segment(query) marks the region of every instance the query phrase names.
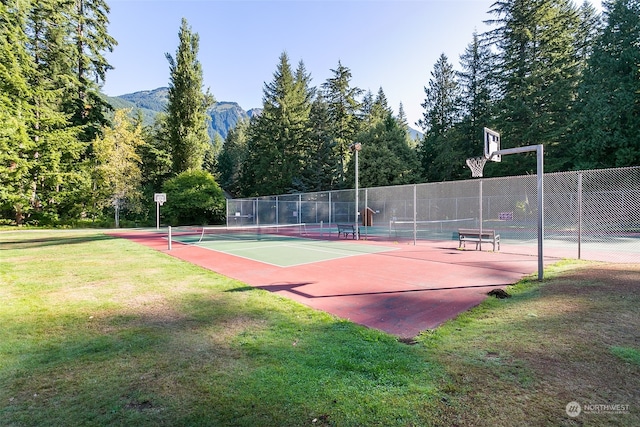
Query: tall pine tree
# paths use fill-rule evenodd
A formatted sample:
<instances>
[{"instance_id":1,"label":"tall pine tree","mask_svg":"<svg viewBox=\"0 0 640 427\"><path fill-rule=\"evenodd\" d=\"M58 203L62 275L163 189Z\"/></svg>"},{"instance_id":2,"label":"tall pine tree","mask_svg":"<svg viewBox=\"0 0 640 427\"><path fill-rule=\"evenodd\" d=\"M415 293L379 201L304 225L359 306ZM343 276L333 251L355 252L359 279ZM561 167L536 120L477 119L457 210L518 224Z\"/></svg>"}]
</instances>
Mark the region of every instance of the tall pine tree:
<instances>
[{"instance_id":1,"label":"tall pine tree","mask_svg":"<svg viewBox=\"0 0 640 427\"><path fill-rule=\"evenodd\" d=\"M578 11L571 0L507 0L494 3L491 13L497 17L490 22L498 26L488 35L493 42L499 56L500 91L502 95L496 129L502 133L502 148L544 144L549 160L545 166L548 171L565 169L572 159L568 155L567 136L570 126L570 111L575 95L580 73L578 51L575 41L576 35L579 31ZM499 172L509 175L535 171L535 155L517 155L504 157Z\"/></svg>"},{"instance_id":2,"label":"tall pine tree","mask_svg":"<svg viewBox=\"0 0 640 427\"><path fill-rule=\"evenodd\" d=\"M337 166L338 176L338 185L342 186L346 185L344 174L350 155L349 147L354 141L355 136L359 130L360 122L357 114L360 109L360 105L357 99L362 93L362 89L356 87L352 87L350 82L352 77L350 69L342 65L340 60L336 69L332 69L333 77L329 78L322 86L323 96L326 100L328 107L329 116L333 130L334 149L339 160L339 165Z\"/></svg>"},{"instance_id":3,"label":"tall pine tree","mask_svg":"<svg viewBox=\"0 0 640 427\"><path fill-rule=\"evenodd\" d=\"M458 126L462 138L460 145L462 157L460 161L470 157L476 157L483 154L483 127L493 127L494 103L498 96L495 81L495 63L494 56L489 48L483 41L478 34L474 32L472 42L469 44L460 58L461 70L458 74L458 80L461 92L461 100L462 120Z\"/></svg>"},{"instance_id":4,"label":"tall pine tree","mask_svg":"<svg viewBox=\"0 0 640 427\"><path fill-rule=\"evenodd\" d=\"M35 152L33 140L28 136L28 127L33 113L27 101L31 94L29 79L32 69L30 58L25 48L27 38L24 31L27 7L27 2L18 0L14 2L0 2L0 76L0 215L5 218L10 218L20 225L31 210L32 191L30 171Z\"/></svg>"},{"instance_id":5,"label":"tall pine tree","mask_svg":"<svg viewBox=\"0 0 640 427\"><path fill-rule=\"evenodd\" d=\"M68 9L63 11L68 18L69 31L74 47L72 58L76 83L68 95L66 111L72 115L73 124L83 126L82 140L86 142L92 141L104 126L109 124L104 112L112 107L100 95L100 86L105 80L106 72L112 68L102 53L112 51L117 42L107 31L110 8L105 0L75 0L71 2L63 3ZM61 2L55 1L54 9L60 9Z\"/></svg>"},{"instance_id":6,"label":"tall pine tree","mask_svg":"<svg viewBox=\"0 0 640 427\"><path fill-rule=\"evenodd\" d=\"M462 164L460 154L452 138L448 135L460 118L460 90L455 72L446 55L441 54L432 71L429 86L424 88L426 97L421 105L424 109L423 116L417 124L425 131L422 142L418 148L418 154L421 162L423 178L429 181L439 181L451 178L451 171L455 169L458 164Z\"/></svg>"},{"instance_id":7,"label":"tall pine tree","mask_svg":"<svg viewBox=\"0 0 640 427\"><path fill-rule=\"evenodd\" d=\"M203 92L203 74L201 64L197 58L199 47L199 37L197 33L193 33L186 19L183 18L179 32L179 44L175 59L167 52L166 57L170 65L170 78L166 122L173 163L173 171L176 175L184 171L192 169L201 169L206 151L210 149L211 142L208 133L208 120L207 109L215 102L209 91Z\"/></svg>"},{"instance_id":8,"label":"tall pine tree","mask_svg":"<svg viewBox=\"0 0 640 427\"><path fill-rule=\"evenodd\" d=\"M249 121L245 119L238 122L235 127L229 130L221 151L218 157L217 167L219 178L220 186L235 197L242 195L243 193L241 186L240 176L242 168L248 156L247 147L247 132L249 125Z\"/></svg>"},{"instance_id":9,"label":"tall pine tree","mask_svg":"<svg viewBox=\"0 0 640 427\"><path fill-rule=\"evenodd\" d=\"M310 144L310 136L309 121L313 91L309 86L310 78L302 62L300 62L295 74L291 71L288 55L283 51L272 82L265 84L263 99L263 112L253 123L248 132L249 156L243 167L241 185L252 195L261 195L278 194L304 190L304 170Z\"/></svg>"},{"instance_id":10,"label":"tall pine tree","mask_svg":"<svg viewBox=\"0 0 640 427\"><path fill-rule=\"evenodd\" d=\"M577 106L579 113L575 131L575 156L578 160L576 168L587 168L614 167L640 165L640 0L615 0L604 2L606 25L589 60L589 66L585 72L583 83L580 88Z\"/></svg>"},{"instance_id":11,"label":"tall pine tree","mask_svg":"<svg viewBox=\"0 0 640 427\"><path fill-rule=\"evenodd\" d=\"M59 8L59 2L52 0L44 0L33 4L27 22L28 44L34 68L30 78L32 90L30 100L34 115L29 132L35 144L35 160L31 169L32 180L34 216L40 221L49 222L78 215L87 207L85 200L91 185L89 166L87 159L88 142L82 140L82 127L74 122L71 114L65 111L64 99L70 87L79 87L71 60L74 53L74 45L68 42L70 29L67 10Z\"/></svg>"}]
</instances>

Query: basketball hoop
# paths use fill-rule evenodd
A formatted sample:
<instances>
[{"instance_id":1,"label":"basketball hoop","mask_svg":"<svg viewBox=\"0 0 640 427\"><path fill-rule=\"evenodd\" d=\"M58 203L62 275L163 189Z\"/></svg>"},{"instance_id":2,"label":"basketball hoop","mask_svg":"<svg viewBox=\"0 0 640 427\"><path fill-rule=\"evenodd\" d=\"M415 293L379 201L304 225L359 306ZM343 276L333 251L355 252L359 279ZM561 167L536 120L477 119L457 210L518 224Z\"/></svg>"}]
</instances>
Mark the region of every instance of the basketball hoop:
<instances>
[{"instance_id":1,"label":"basketball hoop","mask_svg":"<svg viewBox=\"0 0 640 427\"><path fill-rule=\"evenodd\" d=\"M483 156L481 157L470 158L466 159L466 163L472 172L472 177L476 178L483 177L483 169L487 161L486 157Z\"/></svg>"}]
</instances>

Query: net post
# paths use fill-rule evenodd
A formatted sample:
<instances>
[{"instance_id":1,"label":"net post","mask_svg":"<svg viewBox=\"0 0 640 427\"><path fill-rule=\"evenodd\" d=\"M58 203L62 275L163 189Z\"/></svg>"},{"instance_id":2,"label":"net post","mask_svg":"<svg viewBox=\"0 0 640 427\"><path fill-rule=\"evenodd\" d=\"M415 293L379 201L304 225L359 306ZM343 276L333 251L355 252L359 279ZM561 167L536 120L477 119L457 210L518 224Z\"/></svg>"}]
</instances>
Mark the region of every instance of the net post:
<instances>
[{"instance_id":1,"label":"net post","mask_svg":"<svg viewBox=\"0 0 640 427\"><path fill-rule=\"evenodd\" d=\"M172 230L171 226L168 226L168 250L171 251L172 249Z\"/></svg>"}]
</instances>

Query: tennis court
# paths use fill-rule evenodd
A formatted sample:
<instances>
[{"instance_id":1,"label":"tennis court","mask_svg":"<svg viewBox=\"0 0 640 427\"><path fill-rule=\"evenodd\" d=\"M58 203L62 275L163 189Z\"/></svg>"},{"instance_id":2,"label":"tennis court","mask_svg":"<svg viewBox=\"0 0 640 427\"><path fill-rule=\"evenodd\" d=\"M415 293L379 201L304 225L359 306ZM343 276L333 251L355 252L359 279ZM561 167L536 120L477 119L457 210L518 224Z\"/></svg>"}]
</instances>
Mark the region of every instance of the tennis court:
<instances>
[{"instance_id":1,"label":"tennis court","mask_svg":"<svg viewBox=\"0 0 640 427\"><path fill-rule=\"evenodd\" d=\"M395 250L393 247L358 244L337 239L335 240L310 238L312 233L317 233L317 229L308 230L305 224L294 225L243 227L205 227L201 229L179 230L171 236L174 242L191 245L279 267L289 267L343 258ZM325 230L328 237L331 231Z\"/></svg>"},{"instance_id":2,"label":"tennis court","mask_svg":"<svg viewBox=\"0 0 640 427\"><path fill-rule=\"evenodd\" d=\"M418 243L346 239L324 229L324 242L317 242L318 247L331 248L333 255L328 259L324 258L314 249L314 261L302 263L303 251L298 247L287 255L281 252L280 259L291 255L294 265L283 266L218 249L230 243L248 248L256 244L249 239L232 242L222 239L217 243L204 241L197 244L200 237L197 231L189 233L190 237L183 243L178 242L179 235L175 236L173 248L169 250L167 246L167 233L148 230L133 230L113 234L145 245L172 256L235 279L253 287L270 291L312 307L372 328L379 329L403 338L413 338L422 331L434 328L484 300L490 290L512 284L537 271L537 257L504 251L496 252L457 249L458 240L422 241ZM267 240L263 234L260 243L262 252L276 251L270 245L288 241L282 236ZM314 247L313 239L306 243L291 240L289 244ZM237 290L245 292L251 289L242 284ZM209 244L220 247L215 250L205 247ZM544 261L554 261L558 258L549 258ZM302 241L306 237L294 237ZM345 251L340 255L338 248Z\"/></svg>"}]
</instances>

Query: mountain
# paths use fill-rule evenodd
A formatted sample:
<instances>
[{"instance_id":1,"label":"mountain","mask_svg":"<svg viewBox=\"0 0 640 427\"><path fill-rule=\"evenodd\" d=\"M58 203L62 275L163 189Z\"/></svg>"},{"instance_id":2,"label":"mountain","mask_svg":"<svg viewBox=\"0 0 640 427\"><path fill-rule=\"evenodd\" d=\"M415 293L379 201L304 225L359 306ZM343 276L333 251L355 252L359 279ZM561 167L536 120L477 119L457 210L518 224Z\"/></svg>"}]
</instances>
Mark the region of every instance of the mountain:
<instances>
[{"instance_id":1,"label":"mountain","mask_svg":"<svg viewBox=\"0 0 640 427\"><path fill-rule=\"evenodd\" d=\"M148 90L122 95L115 97L106 97L107 101L116 109L124 108L128 108L132 109L132 115L137 114L136 111L140 111L143 117L143 124L148 125L153 124L155 118L158 113L164 112L168 102L168 88L163 87L152 90ZM217 133L223 139L226 137L230 129L234 128L239 120L244 119L248 119L261 113L262 109L256 108L246 111L241 108L236 102L217 102L207 111L211 117L209 129L209 133L213 141Z\"/></svg>"},{"instance_id":2,"label":"mountain","mask_svg":"<svg viewBox=\"0 0 640 427\"><path fill-rule=\"evenodd\" d=\"M162 87L152 90L146 90L114 97L104 97L115 109L128 108L132 110L131 114L135 116L138 110L141 114L145 125L152 125L157 114L165 111L166 106L168 102L168 87ZM211 117L209 129L209 134L213 141L216 134L225 139L230 129L234 128L240 119L249 119L262 113L262 108L254 108L247 111L243 110L236 102L217 102L210 108L209 113ZM410 127L409 132L410 138L414 141L422 137L422 133Z\"/></svg>"}]
</instances>

